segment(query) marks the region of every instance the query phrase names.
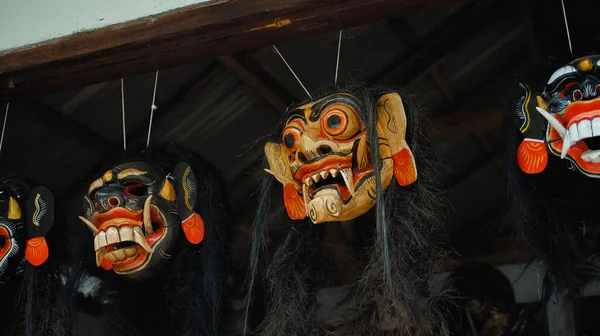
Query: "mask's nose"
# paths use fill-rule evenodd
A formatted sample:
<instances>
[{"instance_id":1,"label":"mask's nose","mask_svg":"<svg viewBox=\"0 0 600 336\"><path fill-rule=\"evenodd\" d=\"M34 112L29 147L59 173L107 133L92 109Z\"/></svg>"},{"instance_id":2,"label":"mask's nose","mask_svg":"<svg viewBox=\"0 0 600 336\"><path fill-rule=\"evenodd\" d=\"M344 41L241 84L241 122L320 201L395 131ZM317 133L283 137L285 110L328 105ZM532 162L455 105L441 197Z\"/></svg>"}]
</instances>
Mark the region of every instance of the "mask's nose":
<instances>
[{"instance_id":1,"label":"mask's nose","mask_svg":"<svg viewBox=\"0 0 600 336\"><path fill-rule=\"evenodd\" d=\"M296 153L298 161L305 163L321 157L324 157L332 152L332 148L327 144L323 141L315 140L314 134L309 133L311 132L307 132L301 136L299 145Z\"/></svg>"}]
</instances>

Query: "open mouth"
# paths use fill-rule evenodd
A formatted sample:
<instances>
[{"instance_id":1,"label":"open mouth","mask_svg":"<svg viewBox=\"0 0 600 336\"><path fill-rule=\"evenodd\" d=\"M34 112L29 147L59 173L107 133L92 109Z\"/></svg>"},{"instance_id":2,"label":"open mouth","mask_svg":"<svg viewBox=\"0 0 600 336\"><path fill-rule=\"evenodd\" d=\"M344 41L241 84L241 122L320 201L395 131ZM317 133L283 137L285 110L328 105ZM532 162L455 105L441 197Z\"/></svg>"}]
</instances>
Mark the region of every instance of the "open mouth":
<instances>
[{"instance_id":1,"label":"open mouth","mask_svg":"<svg viewBox=\"0 0 600 336\"><path fill-rule=\"evenodd\" d=\"M97 266L104 266L105 261L111 264L115 271L131 270L145 263L154 251L152 246L164 236L166 221L163 215L155 206L151 205L152 196L146 199L143 211L139 213L135 213L123 208L115 208L106 213L98 214L94 217L94 224L85 223L97 227L94 239L94 246L96 253L96 260Z\"/></svg>"},{"instance_id":2,"label":"open mouth","mask_svg":"<svg viewBox=\"0 0 600 336\"><path fill-rule=\"evenodd\" d=\"M355 194L357 188L363 180L373 174L373 169L369 159L369 155L370 151L364 143L361 147L360 142L367 140L359 139L355 143L350 153L345 156L338 154L331 154L311 163L301 166L295 174L296 179L301 181L305 203L308 204L308 199L313 199L322 193L336 192L340 198L346 202Z\"/></svg>"},{"instance_id":3,"label":"open mouth","mask_svg":"<svg viewBox=\"0 0 600 336\"><path fill-rule=\"evenodd\" d=\"M569 123L568 130L563 139L563 148L561 152L566 154L570 148L580 142L584 143L587 149L581 155L582 160L586 162L600 163L600 115L600 111L594 111L593 115L598 115L598 117L591 119L584 119L574 122Z\"/></svg>"}]
</instances>

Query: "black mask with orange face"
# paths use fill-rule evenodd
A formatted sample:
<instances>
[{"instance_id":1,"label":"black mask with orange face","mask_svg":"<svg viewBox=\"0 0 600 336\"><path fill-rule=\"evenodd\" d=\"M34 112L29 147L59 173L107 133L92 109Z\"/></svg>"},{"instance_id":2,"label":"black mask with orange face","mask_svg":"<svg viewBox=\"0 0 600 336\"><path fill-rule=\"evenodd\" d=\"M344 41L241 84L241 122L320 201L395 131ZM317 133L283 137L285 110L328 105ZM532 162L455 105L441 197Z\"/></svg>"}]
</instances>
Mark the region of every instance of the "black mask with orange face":
<instances>
[{"instance_id":1,"label":"black mask with orange face","mask_svg":"<svg viewBox=\"0 0 600 336\"><path fill-rule=\"evenodd\" d=\"M22 181L12 178L2 178L0 182L0 282L5 282L21 272L22 263L26 260L33 266L41 266L49 256L49 249L45 237L54 221L54 202L52 194L46 189L42 187L34 189L27 199L23 192L27 188Z\"/></svg>"}]
</instances>

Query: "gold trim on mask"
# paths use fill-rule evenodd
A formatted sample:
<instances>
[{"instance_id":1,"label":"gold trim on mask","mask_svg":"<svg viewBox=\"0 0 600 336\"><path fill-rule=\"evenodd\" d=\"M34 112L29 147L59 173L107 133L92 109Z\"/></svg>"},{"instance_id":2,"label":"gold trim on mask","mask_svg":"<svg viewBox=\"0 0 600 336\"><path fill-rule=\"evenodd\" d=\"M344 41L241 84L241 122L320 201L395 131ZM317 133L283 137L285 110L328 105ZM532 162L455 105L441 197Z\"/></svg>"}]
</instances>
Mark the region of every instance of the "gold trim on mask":
<instances>
[{"instance_id":1,"label":"gold trim on mask","mask_svg":"<svg viewBox=\"0 0 600 336\"><path fill-rule=\"evenodd\" d=\"M17 201L12 197L10 197L9 200L8 218L13 220L17 220L21 218L22 215L21 212L20 206L19 206Z\"/></svg>"}]
</instances>

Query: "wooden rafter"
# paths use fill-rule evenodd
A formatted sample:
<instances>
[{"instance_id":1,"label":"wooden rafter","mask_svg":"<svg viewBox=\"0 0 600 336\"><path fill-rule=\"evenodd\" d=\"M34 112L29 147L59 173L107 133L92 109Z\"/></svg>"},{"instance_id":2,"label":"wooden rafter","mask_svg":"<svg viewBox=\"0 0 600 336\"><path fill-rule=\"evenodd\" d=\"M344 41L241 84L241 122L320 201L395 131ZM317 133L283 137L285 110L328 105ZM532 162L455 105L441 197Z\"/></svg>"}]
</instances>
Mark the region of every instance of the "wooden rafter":
<instances>
[{"instance_id":1,"label":"wooden rafter","mask_svg":"<svg viewBox=\"0 0 600 336\"><path fill-rule=\"evenodd\" d=\"M125 24L77 34L55 41L8 53L0 56L0 89L33 89L53 90L96 83L206 58L235 53L282 41L368 23L404 14L412 11L448 7L468 0L343 0L333 1L311 0L223 0L143 19Z\"/></svg>"}]
</instances>

